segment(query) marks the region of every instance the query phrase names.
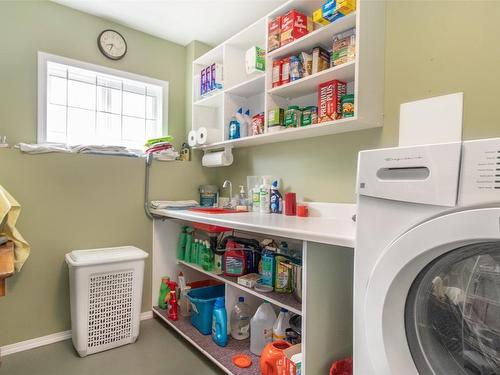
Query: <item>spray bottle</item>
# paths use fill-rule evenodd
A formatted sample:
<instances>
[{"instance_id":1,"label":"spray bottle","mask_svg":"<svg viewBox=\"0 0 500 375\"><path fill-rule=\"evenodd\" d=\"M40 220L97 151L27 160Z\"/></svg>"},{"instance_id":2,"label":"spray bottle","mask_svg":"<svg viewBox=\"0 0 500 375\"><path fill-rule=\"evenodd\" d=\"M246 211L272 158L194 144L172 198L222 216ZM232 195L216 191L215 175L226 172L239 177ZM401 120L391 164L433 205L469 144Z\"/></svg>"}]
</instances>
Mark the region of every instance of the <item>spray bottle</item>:
<instances>
[{"instance_id":1,"label":"spray bottle","mask_svg":"<svg viewBox=\"0 0 500 375\"><path fill-rule=\"evenodd\" d=\"M158 301L158 305L160 309L166 310L167 308L170 292L171 291L169 285L170 280L169 277L162 277L161 281L159 297Z\"/></svg>"},{"instance_id":2,"label":"spray bottle","mask_svg":"<svg viewBox=\"0 0 500 375\"><path fill-rule=\"evenodd\" d=\"M167 314L169 319L175 321L179 320L178 319L178 308L177 293L176 291L177 287L177 283L173 281L168 281L168 286L170 290L169 294L170 298L168 300L168 310Z\"/></svg>"}]
</instances>

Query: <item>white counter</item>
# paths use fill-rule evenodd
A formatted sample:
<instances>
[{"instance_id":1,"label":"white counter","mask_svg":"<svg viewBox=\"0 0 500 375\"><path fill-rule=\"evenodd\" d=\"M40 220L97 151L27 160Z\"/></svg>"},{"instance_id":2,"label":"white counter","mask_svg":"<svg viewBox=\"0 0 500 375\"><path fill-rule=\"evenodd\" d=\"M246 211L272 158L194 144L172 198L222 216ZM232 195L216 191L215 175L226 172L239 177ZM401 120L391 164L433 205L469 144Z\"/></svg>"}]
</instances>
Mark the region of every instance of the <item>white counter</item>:
<instances>
[{"instance_id":1,"label":"white counter","mask_svg":"<svg viewBox=\"0 0 500 375\"><path fill-rule=\"evenodd\" d=\"M306 218L273 214L263 214L251 212L247 213L215 214L209 214L186 210L150 210L154 214L160 216L193 222L223 226L238 230L277 236L353 248L355 243L355 222L351 219L355 212L355 204L309 203L310 216Z\"/></svg>"}]
</instances>

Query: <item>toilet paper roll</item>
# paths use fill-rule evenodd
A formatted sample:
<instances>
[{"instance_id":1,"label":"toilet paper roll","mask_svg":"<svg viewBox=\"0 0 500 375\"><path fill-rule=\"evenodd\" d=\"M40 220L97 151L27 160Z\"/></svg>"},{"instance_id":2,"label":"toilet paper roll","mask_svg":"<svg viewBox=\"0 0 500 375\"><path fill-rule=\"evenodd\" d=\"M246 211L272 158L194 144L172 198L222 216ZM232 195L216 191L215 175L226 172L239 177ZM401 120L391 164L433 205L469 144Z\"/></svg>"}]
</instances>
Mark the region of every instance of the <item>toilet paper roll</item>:
<instances>
[{"instance_id":1,"label":"toilet paper roll","mask_svg":"<svg viewBox=\"0 0 500 375\"><path fill-rule=\"evenodd\" d=\"M233 156L231 151L222 151L218 152L205 153L202 159L202 165L206 167L215 167L228 166L233 163Z\"/></svg>"},{"instance_id":2,"label":"toilet paper roll","mask_svg":"<svg viewBox=\"0 0 500 375\"><path fill-rule=\"evenodd\" d=\"M196 146L197 142L197 133L195 130L191 130L188 134L188 144L191 148L192 147Z\"/></svg>"},{"instance_id":3,"label":"toilet paper roll","mask_svg":"<svg viewBox=\"0 0 500 375\"><path fill-rule=\"evenodd\" d=\"M200 127L197 132L197 144L202 145L213 143L217 142L219 133L219 130L212 128Z\"/></svg>"}]
</instances>

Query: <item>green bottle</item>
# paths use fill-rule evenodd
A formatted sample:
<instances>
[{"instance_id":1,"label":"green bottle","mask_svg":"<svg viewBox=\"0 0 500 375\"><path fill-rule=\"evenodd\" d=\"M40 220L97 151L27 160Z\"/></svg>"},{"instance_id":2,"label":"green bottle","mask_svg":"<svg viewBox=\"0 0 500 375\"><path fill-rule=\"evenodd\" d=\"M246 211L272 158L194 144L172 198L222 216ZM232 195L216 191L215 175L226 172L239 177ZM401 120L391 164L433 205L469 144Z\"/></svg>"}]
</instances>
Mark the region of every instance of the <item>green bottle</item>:
<instances>
[{"instance_id":1,"label":"green bottle","mask_svg":"<svg viewBox=\"0 0 500 375\"><path fill-rule=\"evenodd\" d=\"M188 227L184 226L183 228L182 226L181 234L180 232L177 247L177 259L180 260L184 260L185 256L185 252L187 240L187 233L186 231Z\"/></svg>"},{"instance_id":2,"label":"green bottle","mask_svg":"<svg viewBox=\"0 0 500 375\"><path fill-rule=\"evenodd\" d=\"M189 262L191 261L191 250L193 242L193 232L194 232L193 228L189 227L187 227L186 230L186 244L184 254L184 261Z\"/></svg>"},{"instance_id":3,"label":"green bottle","mask_svg":"<svg viewBox=\"0 0 500 375\"><path fill-rule=\"evenodd\" d=\"M167 297L170 293L170 289L168 285L169 279L169 277L162 277L161 281L159 297L158 301L158 305L160 309L166 310L168 306Z\"/></svg>"}]
</instances>

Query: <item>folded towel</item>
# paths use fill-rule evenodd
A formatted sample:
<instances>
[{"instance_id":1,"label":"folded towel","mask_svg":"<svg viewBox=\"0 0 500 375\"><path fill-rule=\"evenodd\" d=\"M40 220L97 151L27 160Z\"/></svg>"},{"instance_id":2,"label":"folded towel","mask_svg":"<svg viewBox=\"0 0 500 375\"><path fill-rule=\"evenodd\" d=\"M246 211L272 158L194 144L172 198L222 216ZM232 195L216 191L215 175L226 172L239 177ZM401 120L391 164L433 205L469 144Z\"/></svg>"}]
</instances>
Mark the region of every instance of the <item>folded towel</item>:
<instances>
[{"instance_id":1,"label":"folded towel","mask_svg":"<svg viewBox=\"0 0 500 375\"><path fill-rule=\"evenodd\" d=\"M18 218L20 214L21 208L18 202L0 185L0 223L2 223L0 229L0 235L5 236L14 242L15 247L14 254L14 266L17 272L20 271L23 265L30 253L30 246L26 240L24 239L15 226Z\"/></svg>"},{"instance_id":2,"label":"folded towel","mask_svg":"<svg viewBox=\"0 0 500 375\"><path fill-rule=\"evenodd\" d=\"M32 154L39 154L57 152L67 153L71 153L73 151L65 144L50 143L38 144L34 144L19 143L15 147L20 149L20 151L25 153Z\"/></svg>"},{"instance_id":3,"label":"folded towel","mask_svg":"<svg viewBox=\"0 0 500 375\"><path fill-rule=\"evenodd\" d=\"M151 201L150 204L151 208L156 209L180 209L196 207L198 206L198 202L194 200L188 200L184 201Z\"/></svg>"}]
</instances>

